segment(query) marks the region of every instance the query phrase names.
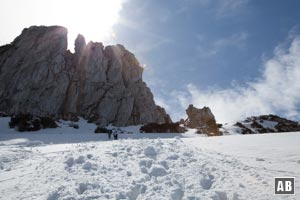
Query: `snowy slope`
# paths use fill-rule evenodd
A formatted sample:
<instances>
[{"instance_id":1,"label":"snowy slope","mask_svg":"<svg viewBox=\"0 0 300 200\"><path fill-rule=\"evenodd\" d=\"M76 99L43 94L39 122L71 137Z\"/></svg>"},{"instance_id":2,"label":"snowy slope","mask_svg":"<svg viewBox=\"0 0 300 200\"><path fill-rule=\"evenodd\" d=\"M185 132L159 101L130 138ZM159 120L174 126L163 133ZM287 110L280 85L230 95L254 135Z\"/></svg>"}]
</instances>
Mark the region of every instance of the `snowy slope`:
<instances>
[{"instance_id":1,"label":"snowy slope","mask_svg":"<svg viewBox=\"0 0 300 200\"><path fill-rule=\"evenodd\" d=\"M50 200L61 199L166 199L212 199L216 200L235 199L299 199L300 161L300 133L269 134L244 136L238 135L208 138L190 134L184 136L180 134L128 134L131 138L114 141L108 141L105 134L81 133L74 131L74 135L79 139L71 140L66 139L73 133L41 133L55 130L44 130L38 133L10 133L10 139L7 131L0 131L0 199L46 199ZM296 177L296 196L273 196L273 176L289 176ZM166 138L158 139L160 135ZM80 138L85 142L79 142ZM145 137L156 138L151 139Z\"/></svg>"},{"instance_id":2,"label":"snowy slope","mask_svg":"<svg viewBox=\"0 0 300 200\"><path fill-rule=\"evenodd\" d=\"M94 134L94 130L98 127L92 123L87 123L84 119L80 118L79 122L75 122L79 127L79 129L75 129L68 126L74 122L66 121L61 120L58 124L58 128L50 129L43 129L38 131L32 132L19 132L9 128L7 123L10 121L10 117L3 118L0 117L0 145L13 144L21 144L29 146L32 146L34 142L38 142L46 144L58 144L73 143L95 141L107 141L108 139L107 134ZM196 130L190 128L189 131L183 134L170 133L160 134L140 134L139 131L140 126L129 126L127 127L119 127L126 133L118 135L120 139L125 139L132 138L130 139L151 138L168 138L176 136L181 137L199 137L197 136L205 137L205 135L195 135ZM110 129L116 127L109 126ZM127 133L133 133L131 134L125 134Z\"/></svg>"}]
</instances>

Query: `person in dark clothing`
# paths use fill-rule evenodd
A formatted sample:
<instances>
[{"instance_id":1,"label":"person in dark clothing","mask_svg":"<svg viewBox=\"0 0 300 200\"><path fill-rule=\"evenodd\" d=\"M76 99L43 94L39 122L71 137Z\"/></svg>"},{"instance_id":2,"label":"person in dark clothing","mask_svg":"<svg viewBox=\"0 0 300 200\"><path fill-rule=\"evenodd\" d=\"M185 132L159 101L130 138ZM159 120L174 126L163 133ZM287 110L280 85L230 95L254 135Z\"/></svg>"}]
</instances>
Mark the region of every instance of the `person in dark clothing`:
<instances>
[{"instance_id":1,"label":"person in dark clothing","mask_svg":"<svg viewBox=\"0 0 300 200\"><path fill-rule=\"evenodd\" d=\"M112 131L110 129L108 132L108 139L111 139Z\"/></svg>"},{"instance_id":2,"label":"person in dark clothing","mask_svg":"<svg viewBox=\"0 0 300 200\"><path fill-rule=\"evenodd\" d=\"M118 131L116 130L114 130L113 135L115 140L118 140Z\"/></svg>"}]
</instances>

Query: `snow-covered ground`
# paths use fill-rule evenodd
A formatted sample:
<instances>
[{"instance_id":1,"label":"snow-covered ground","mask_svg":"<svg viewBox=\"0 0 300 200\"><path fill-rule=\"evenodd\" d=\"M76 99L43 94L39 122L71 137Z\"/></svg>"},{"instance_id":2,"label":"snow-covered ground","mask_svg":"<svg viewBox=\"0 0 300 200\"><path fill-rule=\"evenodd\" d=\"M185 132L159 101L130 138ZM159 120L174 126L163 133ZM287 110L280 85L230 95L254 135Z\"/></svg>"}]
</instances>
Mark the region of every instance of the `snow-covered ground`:
<instances>
[{"instance_id":1,"label":"snow-covered ground","mask_svg":"<svg viewBox=\"0 0 300 200\"><path fill-rule=\"evenodd\" d=\"M132 127L125 129L134 134L122 134L120 140L108 140L106 134L94 134L94 125L88 124L81 120L79 123L80 129L74 129L67 126L68 122L63 122L59 129L48 129L32 133L19 133L7 128L7 118L0 118L0 199L46 199L50 200L63 199L152 199L156 200L169 199L177 200L208 199L219 200L234 199L300 199L299 193L300 189L300 133L284 133L252 135L236 135L216 137L201 137L193 133L181 134L144 134L136 133L138 127ZM296 196L274 196L274 180L276 176L296 177Z\"/></svg>"}]
</instances>

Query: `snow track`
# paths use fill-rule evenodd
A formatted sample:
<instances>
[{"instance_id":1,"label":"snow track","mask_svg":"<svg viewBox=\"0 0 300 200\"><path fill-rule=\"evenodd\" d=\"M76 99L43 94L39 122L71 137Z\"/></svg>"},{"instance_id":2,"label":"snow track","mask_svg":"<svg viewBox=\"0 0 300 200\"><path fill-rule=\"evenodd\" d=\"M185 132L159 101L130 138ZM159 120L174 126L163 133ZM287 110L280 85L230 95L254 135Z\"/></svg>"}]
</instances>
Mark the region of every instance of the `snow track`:
<instances>
[{"instance_id":1,"label":"snow track","mask_svg":"<svg viewBox=\"0 0 300 200\"><path fill-rule=\"evenodd\" d=\"M223 141L215 138L215 142L209 138L176 138L172 139L153 139L125 140L101 142L92 142L73 144L59 144L30 147L23 145L6 145L0 146L0 199L46 199L51 200L68 199L166 199L179 200L183 199L188 200L204 199L223 200L231 199L235 200L244 199L297 199L297 196L273 196L273 176L296 176L296 193L300 189L297 185L297 179L300 175L300 164L295 160L290 160L286 165L298 167L295 171L283 169L277 170L271 167L277 161L267 158L257 159L251 156L230 155L227 151L222 152L217 148L212 150L210 145L204 145L205 141L217 145ZM297 133L285 135L295 139L299 137ZM239 136L226 136L239 140ZM282 137L283 135L274 135L274 137ZM247 155L246 149L243 155Z\"/></svg>"}]
</instances>

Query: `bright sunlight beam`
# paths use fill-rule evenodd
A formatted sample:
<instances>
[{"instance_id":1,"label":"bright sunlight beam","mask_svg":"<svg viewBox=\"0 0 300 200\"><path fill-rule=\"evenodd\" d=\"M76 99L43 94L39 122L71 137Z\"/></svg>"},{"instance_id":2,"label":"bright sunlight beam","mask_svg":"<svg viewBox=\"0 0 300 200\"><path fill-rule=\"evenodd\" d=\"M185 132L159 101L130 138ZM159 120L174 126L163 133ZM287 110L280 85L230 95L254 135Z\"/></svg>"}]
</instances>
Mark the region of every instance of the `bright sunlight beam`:
<instances>
[{"instance_id":1,"label":"bright sunlight beam","mask_svg":"<svg viewBox=\"0 0 300 200\"><path fill-rule=\"evenodd\" d=\"M96 41L103 42L113 39L115 35L114 31L112 30L112 26L116 23L119 17L119 12L121 9L121 0L84 0L86 1L78 0L72 1L71 5L66 1L56 0L52 3L53 9L57 8L57 5L62 5L61 9L62 8L69 8L65 9L59 10L59 15L54 15L58 22L61 21L64 26L68 27L70 40L74 42L74 38L80 33L84 35L87 41L92 40Z\"/></svg>"},{"instance_id":2,"label":"bright sunlight beam","mask_svg":"<svg viewBox=\"0 0 300 200\"><path fill-rule=\"evenodd\" d=\"M3 6L0 10L3 12L13 12L15 17L11 20L6 20L9 21L8 27L20 27L24 28L33 25L60 25L68 28L69 49L73 51L74 41L78 33L85 36L87 42L91 40L102 42L112 42L115 36L112 26L119 20L119 13L122 7L123 0L25 0L4 0Z\"/></svg>"}]
</instances>

